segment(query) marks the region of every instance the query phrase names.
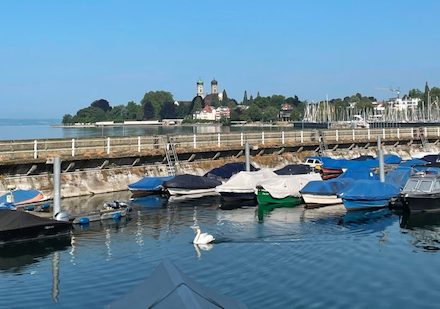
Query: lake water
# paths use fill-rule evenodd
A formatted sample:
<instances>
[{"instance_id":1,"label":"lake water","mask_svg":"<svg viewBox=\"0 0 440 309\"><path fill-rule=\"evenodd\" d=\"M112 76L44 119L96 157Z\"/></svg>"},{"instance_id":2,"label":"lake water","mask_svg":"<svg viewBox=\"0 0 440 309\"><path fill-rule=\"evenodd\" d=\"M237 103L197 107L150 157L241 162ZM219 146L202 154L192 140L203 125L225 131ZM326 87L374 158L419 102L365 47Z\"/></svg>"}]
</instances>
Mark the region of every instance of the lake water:
<instances>
[{"instance_id":1,"label":"lake water","mask_svg":"<svg viewBox=\"0 0 440 309\"><path fill-rule=\"evenodd\" d=\"M250 308L438 308L440 279L438 271L440 264L440 215L402 217L386 209L372 212L347 212L340 206L336 206L307 210L302 207L259 210L258 206L229 210L219 209L220 201L218 197L173 202L157 196L152 196L132 202L134 209L130 217L119 222L110 221L92 224L88 228L75 227L72 238L36 245L22 245L0 250L0 288L3 292L0 301L0 308L50 307L71 308L100 308L120 297L149 276L162 259L169 259L192 278L230 297L240 300ZM63 207L74 213L99 207L104 200L129 198L128 191L85 198L63 200ZM196 222L203 230L214 235L218 241L206 250L192 246L194 234L189 227Z\"/></svg>"},{"instance_id":2,"label":"lake water","mask_svg":"<svg viewBox=\"0 0 440 309\"><path fill-rule=\"evenodd\" d=\"M0 119L0 140L34 139L55 138L73 138L90 137L113 136L144 136L155 135L180 134L225 133L247 131L282 131L293 130L293 126L287 127L223 127L218 125L178 126L160 126L156 125L146 126L130 126L108 127L52 127L52 125L61 123L56 119Z\"/></svg>"}]
</instances>

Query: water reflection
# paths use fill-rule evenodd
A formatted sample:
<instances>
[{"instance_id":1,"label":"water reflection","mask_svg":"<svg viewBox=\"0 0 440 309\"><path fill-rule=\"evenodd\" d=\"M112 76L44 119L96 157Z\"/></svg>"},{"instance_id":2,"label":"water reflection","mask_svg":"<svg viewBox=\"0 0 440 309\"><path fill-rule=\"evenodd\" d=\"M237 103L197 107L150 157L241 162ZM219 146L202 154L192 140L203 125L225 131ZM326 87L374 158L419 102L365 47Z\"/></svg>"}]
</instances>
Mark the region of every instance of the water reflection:
<instances>
[{"instance_id":1,"label":"water reflection","mask_svg":"<svg viewBox=\"0 0 440 309\"><path fill-rule=\"evenodd\" d=\"M440 213L424 213L410 214L405 212L400 218L400 227L407 230L407 232L414 238L411 242L413 246L419 249L426 251L436 251L440 250Z\"/></svg>"}]
</instances>

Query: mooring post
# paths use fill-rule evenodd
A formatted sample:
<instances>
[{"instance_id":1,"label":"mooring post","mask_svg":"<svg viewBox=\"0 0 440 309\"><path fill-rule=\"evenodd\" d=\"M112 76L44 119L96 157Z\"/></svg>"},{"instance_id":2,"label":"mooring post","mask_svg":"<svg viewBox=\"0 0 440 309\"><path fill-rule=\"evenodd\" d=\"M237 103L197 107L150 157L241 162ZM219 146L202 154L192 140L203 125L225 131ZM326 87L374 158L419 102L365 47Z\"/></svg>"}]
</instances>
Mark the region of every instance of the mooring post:
<instances>
[{"instance_id":1,"label":"mooring post","mask_svg":"<svg viewBox=\"0 0 440 309\"><path fill-rule=\"evenodd\" d=\"M370 141L371 137L371 133L369 128L368 127L367 133L368 141Z\"/></svg>"},{"instance_id":2,"label":"mooring post","mask_svg":"<svg viewBox=\"0 0 440 309\"><path fill-rule=\"evenodd\" d=\"M414 129L415 128L411 127L411 137L413 140L414 136Z\"/></svg>"},{"instance_id":3,"label":"mooring post","mask_svg":"<svg viewBox=\"0 0 440 309\"><path fill-rule=\"evenodd\" d=\"M400 128L397 128L397 138L400 139Z\"/></svg>"},{"instance_id":4,"label":"mooring post","mask_svg":"<svg viewBox=\"0 0 440 309\"><path fill-rule=\"evenodd\" d=\"M285 144L285 132L283 131L281 132L282 144Z\"/></svg>"},{"instance_id":5,"label":"mooring post","mask_svg":"<svg viewBox=\"0 0 440 309\"><path fill-rule=\"evenodd\" d=\"M339 140L339 135L338 130L335 130L335 139L337 143Z\"/></svg>"},{"instance_id":6,"label":"mooring post","mask_svg":"<svg viewBox=\"0 0 440 309\"><path fill-rule=\"evenodd\" d=\"M250 142L246 141L245 148L245 154L246 170L248 172L250 172L250 150L249 143Z\"/></svg>"},{"instance_id":7,"label":"mooring post","mask_svg":"<svg viewBox=\"0 0 440 309\"><path fill-rule=\"evenodd\" d=\"M197 148L197 137L195 133L193 136L193 147L194 149Z\"/></svg>"},{"instance_id":8,"label":"mooring post","mask_svg":"<svg viewBox=\"0 0 440 309\"><path fill-rule=\"evenodd\" d=\"M440 127L437 127L437 137L440 137Z\"/></svg>"},{"instance_id":9,"label":"mooring post","mask_svg":"<svg viewBox=\"0 0 440 309\"><path fill-rule=\"evenodd\" d=\"M36 140L34 140L34 159L37 159L38 157L38 141Z\"/></svg>"},{"instance_id":10,"label":"mooring post","mask_svg":"<svg viewBox=\"0 0 440 309\"><path fill-rule=\"evenodd\" d=\"M355 141L355 129L353 129L352 132L352 140Z\"/></svg>"},{"instance_id":11,"label":"mooring post","mask_svg":"<svg viewBox=\"0 0 440 309\"><path fill-rule=\"evenodd\" d=\"M377 138L377 142L379 161L379 166L380 182L385 182L384 162L384 157L381 142L381 138L379 135Z\"/></svg>"},{"instance_id":12,"label":"mooring post","mask_svg":"<svg viewBox=\"0 0 440 309\"><path fill-rule=\"evenodd\" d=\"M139 135L137 139L138 143L138 151L140 154L141 150L141 138Z\"/></svg>"},{"instance_id":13,"label":"mooring post","mask_svg":"<svg viewBox=\"0 0 440 309\"><path fill-rule=\"evenodd\" d=\"M61 158L56 156L53 160L53 186L54 190L53 195L53 217L55 218L61 211Z\"/></svg>"},{"instance_id":14,"label":"mooring post","mask_svg":"<svg viewBox=\"0 0 440 309\"><path fill-rule=\"evenodd\" d=\"M428 138L428 131L426 126L424 129L424 137L427 138Z\"/></svg>"},{"instance_id":15,"label":"mooring post","mask_svg":"<svg viewBox=\"0 0 440 309\"><path fill-rule=\"evenodd\" d=\"M302 130L301 132L301 136L300 134L301 138L301 143L304 143L304 135Z\"/></svg>"},{"instance_id":16,"label":"mooring post","mask_svg":"<svg viewBox=\"0 0 440 309\"><path fill-rule=\"evenodd\" d=\"M386 136L386 132L385 128L382 129L383 134L383 138L385 141Z\"/></svg>"},{"instance_id":17,"label":"mooring post","mask_svg":"<svg viewBox=\"0 0 440 309\"><path fill-rule=\"evenodd\" d=\"M222 134L218 133L217 140L218 147L221 147L221 135Z\"/></svg>"},{"instance_id":18,"label":"mooring post","mask_svg":"<svg viewBox=\"0 0 440 309\"><path fill-rule=\"evenodd\" d=\"M75 139L72 139L71 142L71 156L74 157L75 155Z\"/></svg>"},{"instance_id":19,"label":"mooring post","mask_svg":"<svg viewBox=\"0 0 440 309\"><path fill-rule=\"evenodd\" d=\"M240 137L240 145L243 146L244 144L244 134L245 133L241 132Z\"/></svg>"},{"instance_id":20,"label":"mooring post","mask_svg":"<svg viewBox=\"0 0 440 309\"><path fill-rule=\"evenodd\" d=\"M265 135L263 130L262 135L262 143L264 146L265 142Z\"/></svg>"},{"instance_id":21,"label":"mooring post","mask_svg":"<svg viewBox=\"0 0 440 309\"><path fill-rule=\"evenodd\" d=\"M110 137L108 137L107 140L107 154L110 154Z\"/></svg>"}]
</instances>

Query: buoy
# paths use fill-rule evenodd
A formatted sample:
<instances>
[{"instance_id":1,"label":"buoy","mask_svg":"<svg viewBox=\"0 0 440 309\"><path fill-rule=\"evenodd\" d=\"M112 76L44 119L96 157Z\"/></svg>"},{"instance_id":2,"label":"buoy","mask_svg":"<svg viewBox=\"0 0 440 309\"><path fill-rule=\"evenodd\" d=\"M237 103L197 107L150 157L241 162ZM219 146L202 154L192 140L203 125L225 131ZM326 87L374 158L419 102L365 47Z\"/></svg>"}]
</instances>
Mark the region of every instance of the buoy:
<instances>
[{"instance_id":1,"label":"buoy","mask_svg":"<svg viewBox=\"0 0 440 309\"><path fill-rule=\"evenodd\" d=\"M41 210L45 210L49 209L50 206L49 203L44 203L46 204L41 205Z\"/></svg>"},{"instance_id":2,"label":"buoy","mask_svg":"<svg viewBox=\"0 0 440 309\"><path fill-rule=\"evenodd\" d=\"M34 211L35 210L35 206L31 205L27 205L29 206L25 206L24 209L24 210L29 211Z\"/></svg>"},{"instance_id":3,"label":"buoy","mask_svg":"<svg viewBox=\"0 0 440 309\"><path fill-rule=\"evenodd\" d=\"M115 212L112 216L113 220L120 220L122 216L121 213L122 212Z\"/></svg>"},{"instance_id":4,"label":"buoy","mask_svg":"<svg viewBox=\"0 0 440 309\"><path fill-rule=\"evenodd\" d=\"M85 217L81 217L78 222L80 224L89 224L90 221L89 218Z\"/></svg>"}]
</instances>

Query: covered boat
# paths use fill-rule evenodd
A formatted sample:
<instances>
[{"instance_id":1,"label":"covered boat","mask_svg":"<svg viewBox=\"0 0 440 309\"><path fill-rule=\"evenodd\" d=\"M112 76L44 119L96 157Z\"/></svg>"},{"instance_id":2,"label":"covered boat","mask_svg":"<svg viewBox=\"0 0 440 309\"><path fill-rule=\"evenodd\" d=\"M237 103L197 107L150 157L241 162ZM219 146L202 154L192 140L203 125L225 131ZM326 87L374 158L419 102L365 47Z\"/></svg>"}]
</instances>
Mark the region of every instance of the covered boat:
<instances>
[{"instance_id":1,"label":"covered boat","mask_svg":"<svg viewBox=\"0 0 440 309\"><path fill-rule=\"evenodd\" d=\"M212 289L206 287L193 280L183 273L172 263L168 261L163 261L155 270L149 278L133 289L126 295L107 306L107 308L117 309L138 308L235 308L247 308L245 305L238 301L229 298L216 292Z\"/></svg>"},{"instance_id":2,"label":"covered boat","mask_svg":"<svg viewBox=\"0 0 440 309\"><path fill-rule=\"evenodd\" d=\"M390 204L391 200L397 198L400 193L400 189L394 185L376 180L367 180L357 180L344 189L339 195L344 205L347 210L355 210L377 208L387 207Z\"/></svg>"},{"instance_id":3,"label":"covered boat","mask_svg":"<svg viewBox=\"0 0 440 309\"><path fill-rule=\"evenodd\" d=\"M201 195L199 196L206 195L216 193L215 188L223 183L218 180L206 177L188 174L184 174L175 176L174 178L163 183L164 188L168 191L170 195Z\"/></svg>"},{"instance_id":4,"label":"covered boat","mask_svg":"<svg viewBox=\"0 0 440 309\"><path fill-rule=\"evenodd\" d=\"M221 195L223 200L228 202L254 200L256 199L255 190L256 186L261 182L266 179L275 179L278 175L271 171L267 169L263 169L255 172L241 172L231 177L228 181L223 184L218 186L215 190Z\"/></svg>"},{"instance_id":5,"label":"covered boat","mask_svg":"<svg viewBox=\"0 0 440 309\"><path fill-rule=\"evenodd\" d=\"M274 171L275 174L280 175L291 175L308 174L313 172L314 170L310 165L304 164L291 164L279 169Z\"/></svg>"},{"instance_id":6,"label":"covered boat","mask_svg":"<svg viewBox=\"0 0 440 309\"><path fill-rule=\"evenodd\" d=\"M12 200L14 205L17 206L22 206L32 204L34 204L46 201L50 198L49 197L44 195L41 191L33 189L14 189L0 196L0 204L8 202L8 195L12 195Z\"/></svg>"},{"instance_id":7,"label":"covered boat","mask_svg":"<svg viewBox=\"0 0 440 309\"><path fill-rule=\"evenodd\" d=\"M302 201L301 195L299 191L308 183L311 181L320 180L321 178L320 174L316 173L308 173L310 174L290 175L281 175L275 178L271 178L261 181L257 186L257 200L259 205L265 205L270 204L280 206L292 206L300 204Z\"/></svg>"},{"instance_id":8,"label":"covered boat","mask_svg":"<svg viewBox=\"0 0 440 309\"><path fill-rule=\"evenodd\" d=\"M363 179L377 179L377 175L371 172L371 170L367 168L361 168L359 169L349 169L337 178L323 181L311 181L300 191L303 199L306 205L306 207L311 208L322 206L340 204L342 203L342 199L338 195L347 187L356 180Z\"/></svg>"},{"instance_id":9,"label":"covered boat","mask_svg":"<svg viewBox=\"0 0 440 309\"><path fill-rule=\"evenodd\" d=\"M232 177L234 175L242 171L246 171L246 163L244 162L234 162L232 163L228 163L220 167L216 168L213 169L209 171L204 175L205 177L214 178L221 181L225 181ZM250 164L250 171L258 171L259 169Z\"/></svg>"},{"instance_id":10,"label":"covered boat","mask_svg":"<svg viewBox=\"0 0 440 309\"><path fill-rule=\"evenodd\" d=\"M440 175L432 173L420 172L410 177L401 193L401 199L404 208L412 213L429 212L435 212L440 211Z\"/></svg>"},{"instance_id":11,"label":"covered boat","mask_svg":"<svg viewBox=\"0 0 440 309\"><path fill-rule=\"evenodd\" d=\"M68 232L71 227L71 223L62 221L57 221L52 219L40 217L23 211L19 211L4 209L0 209L0 243L5 243L19 241L52 237Z\"/></svg>"},{"instance_id":12,"label":"covered boat","mask_svg":"<svg viewBox=\"0 0 440 309\"><path fill-rule=\"evenodd\" d=\"M164 192L163 183L166 181L171 180L175 176L147 176L134 183L128 185L128 189L132 192L133 197L140 197L152 194L160 194Z\"/></svg>"}]
</instances>

